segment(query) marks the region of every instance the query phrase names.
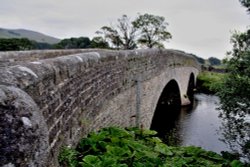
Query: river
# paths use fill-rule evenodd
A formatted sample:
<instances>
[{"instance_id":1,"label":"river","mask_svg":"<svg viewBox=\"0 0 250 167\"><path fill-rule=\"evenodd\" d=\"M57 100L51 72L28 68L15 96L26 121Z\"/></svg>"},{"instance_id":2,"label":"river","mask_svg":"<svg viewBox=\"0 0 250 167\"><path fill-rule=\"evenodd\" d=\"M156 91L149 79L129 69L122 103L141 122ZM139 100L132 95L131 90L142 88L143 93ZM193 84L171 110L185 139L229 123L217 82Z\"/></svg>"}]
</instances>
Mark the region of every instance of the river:
<instances>
[{"instance_id":1,"label":"river","mask_svg":"<svg viewBox=\"0 0 250 167\"><path fill-rule=\"evenodd\" d=\"M184 146L193 145L201 147L207 150L213 151L219 153L222 151L230 151L226 144L219 140L223 137L220 130L219 130L222 122L218 116L219 112L217 109L219 105L219 98L213 95L199 94L195 94L194 97L193 107L185 107L176 112L179 114L170 114L168 120L166 120L172 124L166 123L164 133L160 133L160 137L172 144Z\"/></svg>"}]
</instances>

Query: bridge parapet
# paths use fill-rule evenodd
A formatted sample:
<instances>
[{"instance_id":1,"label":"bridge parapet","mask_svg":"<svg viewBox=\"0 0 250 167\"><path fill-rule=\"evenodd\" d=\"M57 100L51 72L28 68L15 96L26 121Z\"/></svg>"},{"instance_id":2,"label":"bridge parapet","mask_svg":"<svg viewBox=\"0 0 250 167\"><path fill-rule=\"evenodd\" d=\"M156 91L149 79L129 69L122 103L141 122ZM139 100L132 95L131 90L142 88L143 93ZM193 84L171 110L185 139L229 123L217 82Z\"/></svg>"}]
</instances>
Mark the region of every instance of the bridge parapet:
<instances>
[{"instance_id":1,"label":"bridge parapet","mask_svg":"<svg viewBox=\"0 0 250 167\"><path fill-rule=\"evenodd\" d=\"M57 157L59 149L62 145L75 145L81 137L93 130L97 130L102 127L115 125L120 126L135 126L137 122L142 122L148 113L141 114L141 118L135 114L144 107L139 106L144 104L141 94L151 94L155 92L144 92L145 88L142 83L151 81L152 79L165 73L170 70L170 78L180 74L178 71L173 69L194 69L194 73L198 72L199 66L194 58L183 52L172 50L146 50L124 51L96 50L66 50L64 51L56 50L54 51L38 51L16 52L8 52L0 53L0 108L1 112L0 116L1 120L11 120L7 123L19 122L19 127L8 126L13 129L10 133L5 131L0 131L2 137L0 140L10 140L0 152L5 151L4 156L0 156L0 165L11 164L24 166L28 164L34 164L34 166L41 166L45 165L58 166ZM18 136L20 127L24 129L21 133L25 133L25 129L29 128L32 133L25 135L21 139L29 142L31 137L37 142L42 141L42 145L23 146L17 145L20 137L14 138L10 136ZM39 155L46 155L43 164L38 161ZM9 119L9 113L13 113L13 111L25 114L17 114ZM29 100L25 101L23 96L19 96L21 91ZM39 125L38 121L42 122L43 127ZM25 158L19 155L26 155ZM35 108L30 111L29 108ZM22 102L16 103L21 100Z\"/></svg>"}]
</instances>

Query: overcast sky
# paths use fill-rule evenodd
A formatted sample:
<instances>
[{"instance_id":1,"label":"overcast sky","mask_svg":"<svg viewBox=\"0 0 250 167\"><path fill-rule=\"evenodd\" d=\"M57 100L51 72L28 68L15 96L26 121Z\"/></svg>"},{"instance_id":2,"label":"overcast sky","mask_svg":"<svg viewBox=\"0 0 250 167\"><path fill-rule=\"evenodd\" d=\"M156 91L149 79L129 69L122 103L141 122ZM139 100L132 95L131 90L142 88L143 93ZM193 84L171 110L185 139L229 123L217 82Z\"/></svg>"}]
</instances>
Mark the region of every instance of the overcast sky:
<instances>
[{"instance_id":1,"label":"overcast sky","mask_svg":"<svg viewBox=\"0 0 250 167\"><path fill-rule=\"evenodd\" d=\"M166 48L173 48L196 54L201 57L207 58L211 56L221 58L225 57L226 51L230 50L230 38L232 30L238 30L245 31L250 22L250 17L245 10L240 4L238 0L0 0L0 27L13 29L20 28L28 29L41 32L62 39L64 38L86 36L92 38L100 27L114 23L122 14L126 14L132 18L136 17L138 13L142 14L147 13L162 16L164 16L169 24L168 29L173 37L166 45Z\"/></svg>"}]
</instances>

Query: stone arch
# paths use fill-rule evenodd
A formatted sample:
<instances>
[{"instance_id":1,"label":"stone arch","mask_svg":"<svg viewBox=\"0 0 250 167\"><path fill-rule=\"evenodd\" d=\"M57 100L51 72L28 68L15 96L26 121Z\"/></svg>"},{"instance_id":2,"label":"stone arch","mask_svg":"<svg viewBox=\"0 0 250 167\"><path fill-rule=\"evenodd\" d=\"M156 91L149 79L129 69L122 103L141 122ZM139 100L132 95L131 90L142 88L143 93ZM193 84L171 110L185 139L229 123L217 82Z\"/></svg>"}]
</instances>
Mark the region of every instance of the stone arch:
<instances>
[{"instance_id":1,"label":"stone arch","mask_svg":"<svg viewBox=\"0 0 250 167\"><path fill-rule=\"evenodd\" d=\"M167 130L166 127L171 127L168 125L172 124L171 119L169 119L169 114L173 116L177 116L181 106L181 95L180 91L179 86L176 80L173 79L169 81L164 88L158 100L157 105L155 109L151 124L150 129L158 131L159 134L163 133Z\"/></svg>"}]
</instances>

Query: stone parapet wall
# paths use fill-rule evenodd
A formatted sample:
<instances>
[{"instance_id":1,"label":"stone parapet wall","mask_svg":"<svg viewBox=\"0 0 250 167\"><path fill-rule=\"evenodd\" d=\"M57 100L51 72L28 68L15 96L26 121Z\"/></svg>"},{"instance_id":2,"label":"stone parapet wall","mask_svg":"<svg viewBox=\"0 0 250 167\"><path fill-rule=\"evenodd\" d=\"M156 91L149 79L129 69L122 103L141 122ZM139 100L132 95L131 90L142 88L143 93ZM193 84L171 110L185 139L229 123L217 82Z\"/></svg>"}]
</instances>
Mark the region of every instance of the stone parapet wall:
<instances>
[{"instance_id":1,"label":"stone parapet wall","mask_svg":"<svg viewBox=\"0 0 250 167\"><path fill-rule=\"evenodd\" d=\"M21 51L16 51L0 52L0 67L5 67L18 64L21 64L25 62L37 61L38 60L55 58L56 57L65 56L73 54L82 53L91 51L91 52L100 50L98 49L89 49L91 50L85 49L69 49L67 50L41 50Z\"/></svg>"},{"instance_id":2,"label":"stone parapet wall","mask_svg":"<svg viewBox=\"0 0 250 167\"><path fill-rule=\"evenodd\" d=\"M58 166L57 158L59 150L62 145L75 145L82 136L86 135L90 131L97 130L102 127L114 125L119 126L135 126L136 122L135 117L137 101L138 101L136 93L138 88L136 86L138 82L146 82L170 69L189 67L199 69L198 64L194 58L181 51L169 50L146 50L124 51L94 50L69 50L63 51L57 50L51 51L4 52L0 53L0 108L1 112L0 117L7 125L2 124L0 135L7 137L0 140L11 140L9 144L4 146L1 151L7 152L6 156L0 155L0 165L13 164L17 166L24 166L28 164L35 166ZM13 131L25 133L25 128L32 131L22 137L23 143L30 141L30 138L45 144L25 146L16 145L21 137L11 138L3 128L11 128ZM19 126L7 126L14 121L19 122ZM39 155L43 155L44 159L43 162L39 162ZM9 120L9 116L14 112L18 113ZM29 158L24 160L22 154ZM23 111L27 112L23 115L19 114ZM26 95L21 97L20 92ZM15 159L20 155L19 160ZM26 96L29 100L25 101ZM120 103L124 100L124 104ZM122 113L119 111L127 111Z\"/></svg>"}]
</instances>

